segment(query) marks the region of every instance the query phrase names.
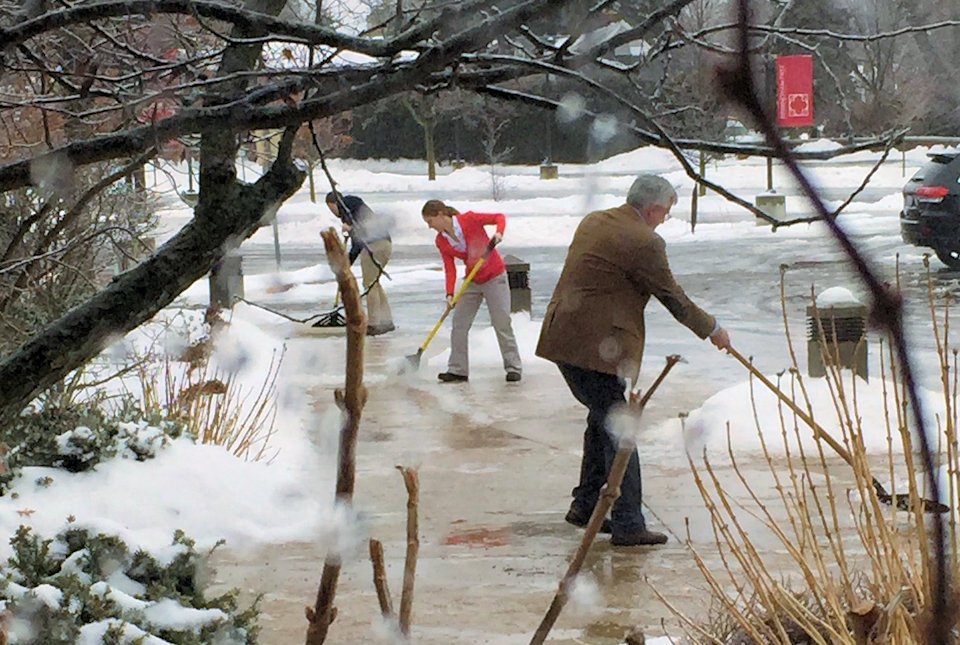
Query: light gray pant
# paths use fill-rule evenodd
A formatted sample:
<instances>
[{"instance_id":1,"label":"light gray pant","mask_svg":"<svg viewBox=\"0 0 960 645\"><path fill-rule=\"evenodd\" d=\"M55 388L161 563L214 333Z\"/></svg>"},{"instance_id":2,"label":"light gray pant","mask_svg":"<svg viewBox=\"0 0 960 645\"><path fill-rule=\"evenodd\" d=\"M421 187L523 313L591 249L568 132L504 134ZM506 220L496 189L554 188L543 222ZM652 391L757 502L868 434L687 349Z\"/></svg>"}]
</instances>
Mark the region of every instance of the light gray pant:
<instances>
[{"instance_id":1,"label":"light gray pant","mask_svg":"<svg viewBox=\"0 0 960 645\"><path fill-rule=\"evenodd\" d=\"M479 308L481 300L485 300L491 321L496 333L503 361L504 370L521 374L522 368L518 346L512 328L510 314L510 293L506 272L482 284L471 283L454 307L451 338L451 350L448 366L448 372L465 376L469 376L468 341L468 334Z\"/></svg>"},{"instance_id":2,"label":"light gray pant","mask_svg":"<svg viewBox=\"0 0 960 645\"><path fill-rule=\"evenodd\" d=\"M382 286L385 277L380 274L377 264L385 269L389 261L392 251L392 244L390 240L380 240L368 244L366 249L362 251L359 257L361 264L362 280L365 291L380 276L380 281L370 289L366 296L367 302L368 324L372 327L393 325L392 315L385 291Z\"/></svg>"}]
</instances>

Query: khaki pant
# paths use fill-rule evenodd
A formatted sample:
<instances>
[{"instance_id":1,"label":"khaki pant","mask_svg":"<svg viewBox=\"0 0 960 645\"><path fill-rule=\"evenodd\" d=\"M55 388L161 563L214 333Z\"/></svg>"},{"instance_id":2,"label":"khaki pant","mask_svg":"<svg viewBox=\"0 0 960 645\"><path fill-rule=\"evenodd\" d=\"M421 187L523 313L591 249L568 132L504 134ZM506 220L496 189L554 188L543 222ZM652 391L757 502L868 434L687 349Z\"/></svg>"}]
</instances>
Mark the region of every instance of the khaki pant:
<instances>
[{"instance_id":1,"label":"khaki pant","mask_svg":"<svg viewBox=\"0 0 960 645\"><path fill-rule=\"evenodd\" d=\"M512 328L510 314L510 292L506 272L482 284L471 283L461 297L454 308L451 338L451 351L448 363L448 372L464 376L469 376L468 339L469 330L478 311L481 301L486 301L492 325L495 329L505 371L522 373L521 358Z\"/></svg>"},{"instance_id":2,"label":"khaki pant","mask_svg":"<svg viewBox=\"0 0 960 645\"><path fill-rule=\"evenodd\" d=\"M382 268L386 268L392 253L392 244L390 240L381 240L370 243L360 254L359 258L361 263L362 279L365 292L368 288L367 303L368 325L372 327L380 327L393 325L392 313L382 284L385 279L380 273L377 264ZM380 277L376 285L371 288L369 287Z\"/></svg>"}]
</instances>

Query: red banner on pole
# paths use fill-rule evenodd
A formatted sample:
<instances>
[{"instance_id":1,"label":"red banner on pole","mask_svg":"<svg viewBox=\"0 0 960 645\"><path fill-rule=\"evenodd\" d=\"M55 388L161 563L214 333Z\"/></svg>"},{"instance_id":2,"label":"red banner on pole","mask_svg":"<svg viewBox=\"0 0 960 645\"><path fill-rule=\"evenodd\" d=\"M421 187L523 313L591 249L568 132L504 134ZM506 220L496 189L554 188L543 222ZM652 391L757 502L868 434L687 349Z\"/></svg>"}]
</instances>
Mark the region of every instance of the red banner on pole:
<instances>
[{"instance_id":1,"label":"red banner on pole","mask_svg":"<svg viewBox=\"0 0 960 645\"><path fill-rule=\"evenodd\" d=\"M778 56L776 60L777 102L777 124L784 127L799 127L814 125L813 88L813 57L809 55L793 55L791 56Z\"/></svg>"}]
</instances>

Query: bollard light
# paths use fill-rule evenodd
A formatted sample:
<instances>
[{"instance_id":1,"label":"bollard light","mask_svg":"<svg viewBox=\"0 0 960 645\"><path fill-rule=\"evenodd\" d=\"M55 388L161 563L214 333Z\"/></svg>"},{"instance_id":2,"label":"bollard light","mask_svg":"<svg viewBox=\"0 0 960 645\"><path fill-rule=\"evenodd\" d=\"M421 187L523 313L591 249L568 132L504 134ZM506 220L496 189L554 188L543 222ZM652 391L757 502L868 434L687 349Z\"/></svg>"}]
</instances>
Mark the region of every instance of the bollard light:
<instances>
[{"instance_id":1,"label":"bollard light","mask_svg":"<svg viewBox=\"0 0 960 645\"><path fill-rule=\"evenodd\" d=\"M824 377L828 366L834 366L850 369L864 380L868 380L867 356L868 352L866 331L867 307L855 298L848 289L841 287L831 287L817 296L815 306L807 306L808 354L808 375L812 377Z\"/></svg>"}]
</instances>

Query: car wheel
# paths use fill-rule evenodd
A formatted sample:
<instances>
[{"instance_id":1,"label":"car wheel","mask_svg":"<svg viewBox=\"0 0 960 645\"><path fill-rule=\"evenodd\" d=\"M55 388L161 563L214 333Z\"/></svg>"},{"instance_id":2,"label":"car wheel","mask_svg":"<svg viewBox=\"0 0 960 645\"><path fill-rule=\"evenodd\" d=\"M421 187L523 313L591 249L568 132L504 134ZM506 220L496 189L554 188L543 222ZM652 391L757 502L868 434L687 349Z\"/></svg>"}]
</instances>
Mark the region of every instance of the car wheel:
<instances>
[{"instance_id":1,"label":"car wheel","mask_svg":"<svg viewBox=\"0 0 960 645\"><path fill-rule=\"evenodd\" d=\"M960 269L960 245L953 247L936 249L935 252L938 258L942 262L949 267L953 269Z\"/></svg>"}]
</instances>

